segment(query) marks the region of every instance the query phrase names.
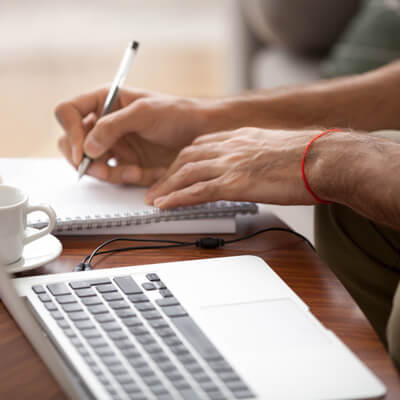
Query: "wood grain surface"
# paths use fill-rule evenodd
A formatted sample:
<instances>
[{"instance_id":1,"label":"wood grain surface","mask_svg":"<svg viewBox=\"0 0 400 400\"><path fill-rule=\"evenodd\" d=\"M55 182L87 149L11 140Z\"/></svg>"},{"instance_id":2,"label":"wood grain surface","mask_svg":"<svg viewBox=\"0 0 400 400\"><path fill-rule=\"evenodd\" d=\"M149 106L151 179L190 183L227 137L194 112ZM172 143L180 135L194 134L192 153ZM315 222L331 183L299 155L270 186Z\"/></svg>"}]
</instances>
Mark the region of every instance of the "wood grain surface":
<instances>
[{"instance_id":1,"label":"wood grain surface","mask_svg":"<svg viewBox=\"0 0 400 400\"><path fill-rule=\"evenodd\" d=\"M206 250L194 248L182 248L158 250L145 250L98 257L95 262L95 268L104 268L194 259L251 254L263 258L309 306L312 312L327 328L332 330L387 386L388 392L386 399L394 400L400 398L400 378L386 351L369 324L353 300L330 270L302 240L285 232L271 232L215 250ZM14 322L2 304L0 304L0 399L65 399L64 395L46 368ZM98 245L109 237L66 237L62 239L64 250L60 258L44 267L35 270L33 274L43 274L72 271L77 264ZM228 239L270 226L285 226L280 220L271 214L238 217L238 235L224 235L220 236ZM197 239L197 235L186 235L183 240ZM183 239L183 236L172 235L167 238Z\"/></svg>"}]
</instances>

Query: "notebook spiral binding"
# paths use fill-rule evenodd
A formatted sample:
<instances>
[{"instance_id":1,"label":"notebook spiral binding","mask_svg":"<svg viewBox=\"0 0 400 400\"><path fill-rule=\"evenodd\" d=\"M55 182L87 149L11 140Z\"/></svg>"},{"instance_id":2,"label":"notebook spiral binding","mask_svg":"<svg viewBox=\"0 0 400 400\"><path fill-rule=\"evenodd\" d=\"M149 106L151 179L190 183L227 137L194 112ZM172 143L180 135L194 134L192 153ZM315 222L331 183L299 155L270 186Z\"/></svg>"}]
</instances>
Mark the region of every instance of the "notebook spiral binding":
<instances>
[{"instance_id":1,"label":"notebook spiral binding","mask_svg":"<svg viewBox=\"0 0 400 400\"><path fill-rule=\"evenodd\" d=\"M57 218L57 224L53 231L55 234L64 232L108 228L123 226L137 225L155 223L163 221L190 220L210 218L231 217L237 214L256 214L258 210L257 204L248 202L240 202L219 201L211 203L207 203L195 206L187 207L181 207L171 210L160 210L156 208L149 210L112 214L96 215L83 217L73 217ZM47 225L47 221L40 219L29 225L35 228L41 228Z\"/></svg>"}]
</instances>

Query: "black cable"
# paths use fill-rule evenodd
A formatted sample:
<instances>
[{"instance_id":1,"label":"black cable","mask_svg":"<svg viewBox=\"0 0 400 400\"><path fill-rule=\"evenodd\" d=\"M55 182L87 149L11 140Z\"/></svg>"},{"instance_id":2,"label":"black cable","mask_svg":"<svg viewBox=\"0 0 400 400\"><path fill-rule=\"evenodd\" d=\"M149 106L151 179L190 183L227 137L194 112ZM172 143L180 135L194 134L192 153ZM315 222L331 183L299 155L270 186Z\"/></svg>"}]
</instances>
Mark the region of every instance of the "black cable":
<instances>
[{"instance_id":1,"label":"black cable","mask_svg":"<svg viewBox=\"0 0 400 400\"><path fill-rule=\"evenodd\" d=\"M226 240L220 238L204 237L192 242L161 239L141 239L117 237L109 240L101 244L76 267L75 271L89 270L92 269L92 265L91 265L93 258L99 255L136 250L172 248L189 246L194 245L197 247L205 249L214 249L222 247L226 244L231 244L240 241L249 239L264 232L277 231L281 231L290 233L304 240L310 247L314 251L316 251L311 242L303 235L288 228L272 227L260 230L236 239ZM156 243L168 243L167 245L161 246L147 246L125 247L114 249L99 251L103 248L117 241Z\"/></svg>"}]
</instances>

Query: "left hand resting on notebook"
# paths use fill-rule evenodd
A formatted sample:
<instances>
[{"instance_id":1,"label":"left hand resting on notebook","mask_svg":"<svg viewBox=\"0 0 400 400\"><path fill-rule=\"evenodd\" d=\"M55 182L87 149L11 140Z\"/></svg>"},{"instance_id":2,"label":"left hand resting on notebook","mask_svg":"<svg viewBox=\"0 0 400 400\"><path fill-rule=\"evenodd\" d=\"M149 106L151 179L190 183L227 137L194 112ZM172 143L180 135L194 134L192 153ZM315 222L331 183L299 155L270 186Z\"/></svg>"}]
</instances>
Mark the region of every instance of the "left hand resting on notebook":
<instances>
[{"instance_id":1,"label":"left hand resting on notebook","mask_svg":"<svg viewBox=\"0 0 400 400\"><path fill-rule=\"evenodd\" d=\"M243 128L238 130L204 135L194 140L192 144L181 151L164 176L150 188L146 198L149 203L161 208L170 208L220 200L246 201L281 204L315 204L315 200L307 191L302 180L301 171L301 159L307 143L315 136L316 132L310 131L293 131L265 130L257 128ZM306 163L309 182L313 185L315 157L311 157ZM316 191L319 187L315 182Z\"/></svg>"}]
</instances>

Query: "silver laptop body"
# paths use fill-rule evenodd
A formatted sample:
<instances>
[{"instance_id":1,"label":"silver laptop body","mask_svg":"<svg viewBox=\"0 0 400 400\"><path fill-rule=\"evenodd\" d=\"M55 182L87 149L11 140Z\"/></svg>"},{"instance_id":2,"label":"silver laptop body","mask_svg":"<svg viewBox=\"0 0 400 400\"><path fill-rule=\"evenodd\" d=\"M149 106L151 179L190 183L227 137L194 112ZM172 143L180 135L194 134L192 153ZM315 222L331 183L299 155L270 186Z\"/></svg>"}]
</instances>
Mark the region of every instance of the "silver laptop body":
<instances>
[{"instance_id":1,"label":"silver laptop body","mask_svg":"<svg viewBox=\"0 0 400 400\"><path fill-rule=\"evenodd\" d=\"M14 279L15 292L4 270L0 271L0 291L3 301L70 398L119 399L271 399L275 400L302 399L370 399L382 397L386 391L384 386L331 331L325 329L309 311L307 306L272 270L262 259L252 256L231 257L48 275Z\"/></svg>"}]
</instances>

